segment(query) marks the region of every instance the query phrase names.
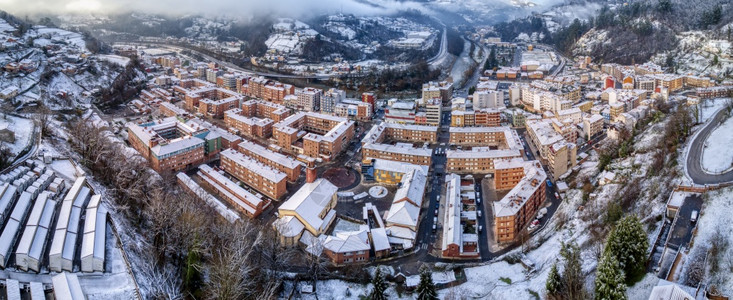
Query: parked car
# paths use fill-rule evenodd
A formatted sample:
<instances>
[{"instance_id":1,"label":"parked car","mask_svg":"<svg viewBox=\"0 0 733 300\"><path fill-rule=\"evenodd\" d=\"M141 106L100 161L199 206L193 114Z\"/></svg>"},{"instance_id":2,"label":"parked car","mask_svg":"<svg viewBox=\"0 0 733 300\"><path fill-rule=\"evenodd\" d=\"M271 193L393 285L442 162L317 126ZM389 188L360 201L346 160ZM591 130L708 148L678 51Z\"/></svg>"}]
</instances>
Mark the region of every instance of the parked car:
<instances>
[{"instance_id":1,"label":"parked car","mask_svg":"<svg viewBox=\"0 0 733 300\"><path fill-rule=\"evenodd\" d=\"M481 217L481 210L477 210L477 214L480 219Z\"/></svg>"},{"instance_id":2,"label":"parked car","mask_svg":"<svg viewBox=\"0 0 733 300\"><path fill-rule=\"evenodd\" d=\"M560 199L560 195L556 192L555 191L554 195L556 199Z\"/></svg>"},{"instance_id":3,"label":"parked car","mask_svg":"<svg viewBox=\"0 0 733 300\"><path fill-rule=\"evenodd\" d=\"M478 232L482 232L482 230L483 226L481 225L479 225L478 228Z\"/></svg>"},{"instance_id":4,"label":"parked car","mask_svg":"<svg viewBox=\"0 0 733 300\"><path fill-rule=\"evenodd\" d=\"M437 225L434 223L432 226L432 231L435 232L437 228Z\"/></svg>"},{"instance_id":5,"label":"parked car","mask_svg":"<svg viewBox=\"0 0 733 300\"><path fill-rule=\"evenodd\" d=\"M698 210L693 210L691 214L691 218L690 219L691 223L695 223L697 220L699 214Z\"/></svg>"}]
</instances>

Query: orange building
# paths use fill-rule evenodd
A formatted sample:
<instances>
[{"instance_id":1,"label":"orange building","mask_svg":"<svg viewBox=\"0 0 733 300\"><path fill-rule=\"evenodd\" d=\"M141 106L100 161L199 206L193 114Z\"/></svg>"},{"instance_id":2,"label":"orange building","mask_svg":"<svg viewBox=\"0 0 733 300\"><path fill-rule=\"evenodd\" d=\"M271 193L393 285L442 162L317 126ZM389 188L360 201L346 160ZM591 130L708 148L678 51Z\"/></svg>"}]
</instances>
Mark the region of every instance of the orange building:
<instances>
[{"instance_id":1,"label":"orange building","mask_svg":"<svg viewBox=\"0 0 733 300\"><path fill-rule=\"evenodd\" d=\"M278 199L287 192L286 185L286 174L283 173L239 152L232 149L227 149L221 152L221 168L247 185L268 197L274 199Z\"/></svg>"},{"instance_id":2,"label":"orange building","mask_svg":"<svg viewBox=\"0 0 733 300\"><path fill-rule=\"evenodd\" d=\"M494 221L494 236L497 242L501 243L514 241L522 230L532 221L546 199L546 182L547 176L538 161L524 162L524 177L510 190L506 196L499 201L492 203L493 207Z\"/></svg>"},{"instance_id":3,"label":"orange building","mask_svg":"<svg viewBox=\"0 0 733 300\"><path fill-rule=\"evenodd\" d=\"M310 112L299 112L274 125L273 134L276 144L282 148L292 152L300 153L313 158L322 158L326 160L330 160L334 158L344 150L354 137L354 122L344 118Z\"/></svg>"},{"instance_id":4,"label":"orange building","mask_svg":"<svg viewBox=\"0 0 733 300\"><path fill-rule=\"evenodd\" d=\"M152 122L140 124L136 124L132 123L127 125L128 135L128 140L133 148L134 148L145 158L150 162L152 168L160 173L165 172L176 172L182 170L188 169L204 162L206 149L209 145L202 137L206 136L209 130L195 130L174 118L167 118Z\"/></svg>"}]
</instances>

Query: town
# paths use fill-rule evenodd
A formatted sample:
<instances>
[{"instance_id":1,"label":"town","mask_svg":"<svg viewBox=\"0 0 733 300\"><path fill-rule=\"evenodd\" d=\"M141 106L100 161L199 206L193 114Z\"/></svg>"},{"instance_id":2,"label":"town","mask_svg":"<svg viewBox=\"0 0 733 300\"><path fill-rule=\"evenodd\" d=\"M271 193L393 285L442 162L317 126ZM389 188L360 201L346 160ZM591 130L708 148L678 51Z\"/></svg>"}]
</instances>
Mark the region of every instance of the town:
<instances>
[{"instance_id":1,"label":"town","mask_svg":"<svg viewBox=\"0 0 733 300\"><path fill-rule=\"evenodd\" d=\"M234 62L246 41L218 41L215 34L201 39L160 37L125 39L107 45L86 33L30 23L5 14L0 21L0 108L0 291L10 299L131 299L163 298L300 299L512 299L726 299L733 294L729 243L733 234L725 214L730 208L733 160L729 154L733 87L731 76L685 71L692 65L669 67L655 60L626 63L608 62L596 56L570 53L536 37L503 39L496 26L451 29L442 21L419 22L419 17L329 14L307 24L296 18L275 18L266 35L264 55ZM416 64L436 73L413 89L369 81L371 76L397 71L407 78ZM313 43L347 43L360 54L350 58L336 52L314 59ZM730 41L720 37L707 45L717 63L732 64ZM460 31L461 55L449 54L451 36ZM234 26L225 18L213 23L195 23L206 28ZM163 23L150 14L133 17ZM323 29L342 39L321 35ZM404 58L416 54L418 62ZM106 51L90 51L96 45Z\"/></svg>"}]
</instances>

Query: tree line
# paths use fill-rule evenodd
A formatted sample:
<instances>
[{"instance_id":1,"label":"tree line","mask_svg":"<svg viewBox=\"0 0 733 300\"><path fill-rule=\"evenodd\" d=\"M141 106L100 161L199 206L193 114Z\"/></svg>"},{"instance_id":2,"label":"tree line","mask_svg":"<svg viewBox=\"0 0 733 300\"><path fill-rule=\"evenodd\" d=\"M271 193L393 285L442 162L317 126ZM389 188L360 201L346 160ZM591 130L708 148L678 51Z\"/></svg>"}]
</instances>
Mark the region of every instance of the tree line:
<instances>
[{"instance_id":1,"label":"tree line","mask_svg":"<svg viewBox=\"0 0 733 300\"><path fill-rule=\"evenodd\" d=\"M131 254L134 273L147 279L138 283L147 291L146 298L163 299L195 298L228 299L273 299L280 292L282 280L280 273L294 253L291 249L281 247L272 227L255 221L240 220L232 224L223 219L212 209L194 195L184 192L177 184L172 174L158 175L149 168L146 161L137 155L127 155L122 143L110 137L111 133L104 127L95 126L90 120L81 118L68 124L69 142L73 151L78 154L80 163L90 170L95 179L107 188L104 197L119 217L116 221L125 226L127 230L121 230L126 251Z\"/></svg>"}]
</instances>

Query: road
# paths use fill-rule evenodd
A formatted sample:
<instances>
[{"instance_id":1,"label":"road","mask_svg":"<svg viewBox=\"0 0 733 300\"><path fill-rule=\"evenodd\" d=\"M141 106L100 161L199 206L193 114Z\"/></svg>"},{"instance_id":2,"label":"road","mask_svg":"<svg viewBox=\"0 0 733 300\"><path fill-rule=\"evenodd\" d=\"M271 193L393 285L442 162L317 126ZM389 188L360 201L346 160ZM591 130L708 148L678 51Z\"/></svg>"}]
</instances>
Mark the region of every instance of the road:
<instances>
[{"instance_id":1,"label":"road","mask_svg":"<svg viewBox=\"0 0 733 300\"><path fill-rule=\"evenodd\" d=\"M440 64L447 55L448 54L447 49L447 29L444 25L443 28L443 33L441 39L441 43L440 48L437 54L433 57L427 60L428 63L432 65L433 64Z\"/></svg>"},{"instance_id":2,"label":"road","mask_svg":"<svg viewBox=\"0 0 733 300\"><path fill-rule=\"evenodd\" d=\"M726 113L725 109L721 109L698 134L695 135L691 143L691 145L686 158L686 166L687 174L695 184L715 184L733 181L733 170L720 174L711 174L702 169L701 161L703 152L703 148L707 139L712 131L720 124L726 120Z\"/></svg>"},{"instance_id":3,"label":"road","mask_svg":"<svg viewBox=\"0 0 733 300\"><path fill-rule=\"evenodd\" d=\"M32 137L34 141L32 146L30 150L22 156L15 159L13 163L8 167L0 172L1 173L6 173L4 172L14 168L23 163L28 159L36 154L40 145L41 141L41 133L38 125L34 122L34 126L33 130Z\"/></svg>"}]
</instances>

